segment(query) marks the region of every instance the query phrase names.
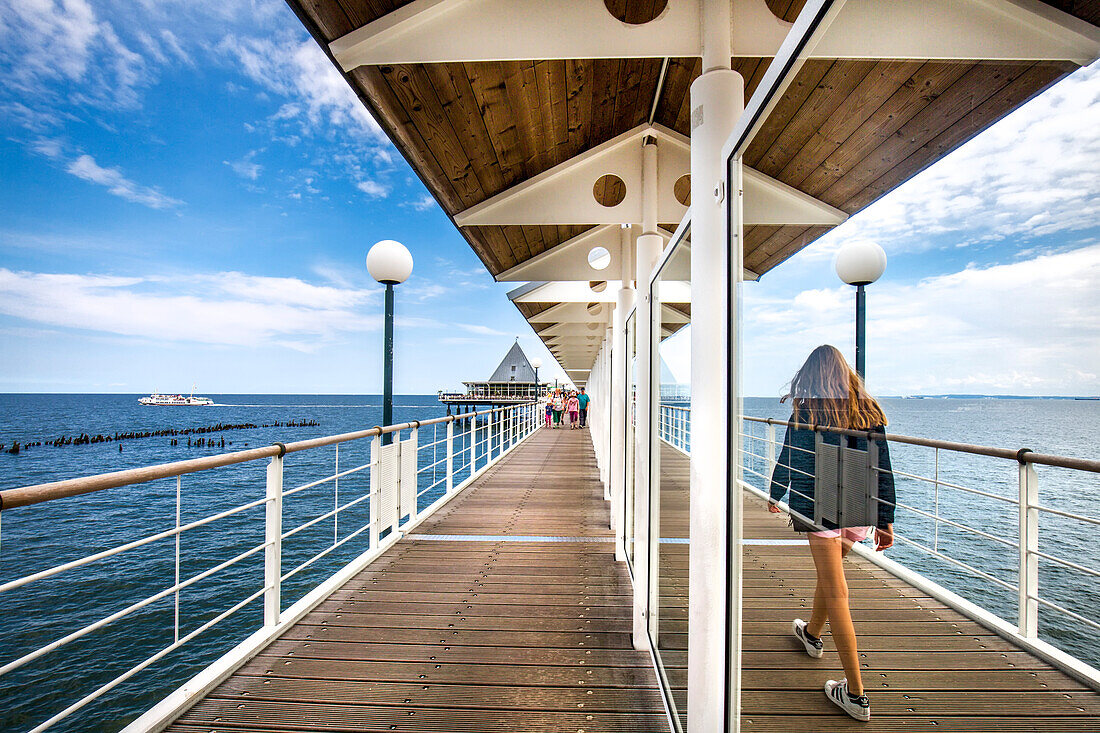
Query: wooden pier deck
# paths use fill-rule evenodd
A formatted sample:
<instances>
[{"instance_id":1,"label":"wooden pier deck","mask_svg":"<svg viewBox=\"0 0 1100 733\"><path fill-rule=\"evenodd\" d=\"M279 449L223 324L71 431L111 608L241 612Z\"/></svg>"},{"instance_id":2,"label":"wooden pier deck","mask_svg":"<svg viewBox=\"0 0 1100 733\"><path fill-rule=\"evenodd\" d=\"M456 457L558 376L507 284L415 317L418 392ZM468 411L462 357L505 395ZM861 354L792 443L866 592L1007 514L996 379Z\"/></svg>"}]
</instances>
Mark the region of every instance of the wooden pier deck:
<instances>
[{"instance_id":1,"label":"wooden pier deck","mask_svg":"<svg viewBox=\"0 0 1100 733\"><path fill-rule=\"evenodd\" d=\"M667 721L649 654L633 650L631 642L631 588L625 565L615 562L607 511L588 432L541 429L186 713L167 730L181 733L247 731L611 731L668 731Z\"/></svg>"},{"instance_id":2,"label":"wooden pier deck","mask_svg":"<svg viewBox=\"0 0 1100 733\"><path fill-rule=\"evenodd\" d=\"M630 582L623 564L615 562L602 491L586 431L540 430L181 717L169 730L181 733L252 731L584 731L668 731L668 724L648 654L631 649ZM744 583L743 730L782 733L794 731L1100 731L1100 695L870 563L852 556L846 569L873 720L859 724L836 710L820 692L825 680L843 675L827 634L824 659L809 659L789 634L790 620L809 616L815 575L807 549L786 526L785 517L768 514L760 500L746 497ZM660 649L681 715L686 709L687 543L661 543ZM687 459L666 445L662 452L662 537L687 538Z\"/></svg>"},{"instance_id":3,"label":"wooden pier deck","mask_svg":"<svg viewBox=\"0 0 1100 733\"><path fill-rule=\"evenodd\" d=\"M838 711L821 692L825 680L844 677L832 640L826 632L824 658L810 659L789 632L793 618L809 619L816 575L806 542L787 527L787 516L768 513L764 502L746 493L743 558L744 584L742 686L742 731L773 733L847 731L964 731L970 733L1001 731L1100 731L1100 695L1094 691L864 559L849 554L846 571L866 691L871 701L872 721L860 724ZM660 550L660 649L681 715L686 709L686 666L687 544L663 543ZM662 448L662 537L687 537L688 459L666 444Z\"/></svg>"}]
</instances>

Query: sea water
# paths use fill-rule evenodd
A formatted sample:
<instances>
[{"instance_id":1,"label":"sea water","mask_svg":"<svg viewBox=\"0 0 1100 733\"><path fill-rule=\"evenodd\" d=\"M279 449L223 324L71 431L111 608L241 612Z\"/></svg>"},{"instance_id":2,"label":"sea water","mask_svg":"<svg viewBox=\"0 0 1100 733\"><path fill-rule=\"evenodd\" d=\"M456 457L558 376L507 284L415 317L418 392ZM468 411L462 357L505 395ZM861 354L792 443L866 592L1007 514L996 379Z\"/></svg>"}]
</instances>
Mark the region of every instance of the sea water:
<instances>
[{"instance_id":1,"label":"sea water","mask_svg":"<svg viewBox=\"0 0 1100 733\"><path fill-rule=\"evenodd\" d=\"M136 395L0 395L0 444L55 441L59 437L195 428L219 424L275 425L190 436L156 437L83 445L31 447L15 455L0 452L0 490L363 429L382 422L379 396L211 395L217 406L197 408L140 407ZM0 517L0 583L175 526L177 481L168 479L5 511ZM174 584L176 543L170 538L0 595L0 666ZM0 730L26 730L173 642L177 597L173 594L0 678ZM1100 402L1032 399L883 399L893 433L1088 458L1100 454L1094 428L1100 418ZM85 708L57 730L118 730L263 623L259 599ZM971 488L1009 498L1017 497L1016 462L896 444L890 446L896 470ZM1015 585L1017 549L900 508L895 529L904 537ZM1003 502L900 476L897 484L898 502L1011 541L1016 537L1017 509ZM264 497L266 460L181 477L178 486L183 524ZM179 630L186 635L262 587L263 552L179 592ZM187 532L180 542L182 580L259 545L263 540L263 507ZM888 554L1014 623L1016 594L902 541ZM1100 476L1039 465L1039 496L1043 506L1100 518ZM1043 514L1040 521L1040 551L1100 570L1100 542L1092 525ZM1040 596L1093 619L1100 604L1098 578L1044 560L1040 564ZM328 519L284 541L283 573L366 524L369 509L364 502L341 513L338 524ZM284 532L364 493L366 470L286 498ZM1045 607L1040 610L1040 636L1097 666L1100 650L1094 631ZM365 532L282 584L284 608L367 548ZM288 489L333 473L337 461L335 446L286 456L284 485ZM442 445L420 452L422 507L442 493ZM435 396L395 396L394 422L445 415ZM338 463L342 471L368 462L369 440L341 445ZM746 399L746 415L786 419L788 412L776 399ZM762 486L763 460L748 456L745 479ZM422 428L420 446L443 438L443 428ZM747 440L745 449L764 455L763 443ZM289 421L317 421L317 426L285 427ZM761 425L746 423L747 433L763 436ZM456 447L467 445L460 430ZM200 437L215 445L195 446Z\"/></svg>"}]
</instances>

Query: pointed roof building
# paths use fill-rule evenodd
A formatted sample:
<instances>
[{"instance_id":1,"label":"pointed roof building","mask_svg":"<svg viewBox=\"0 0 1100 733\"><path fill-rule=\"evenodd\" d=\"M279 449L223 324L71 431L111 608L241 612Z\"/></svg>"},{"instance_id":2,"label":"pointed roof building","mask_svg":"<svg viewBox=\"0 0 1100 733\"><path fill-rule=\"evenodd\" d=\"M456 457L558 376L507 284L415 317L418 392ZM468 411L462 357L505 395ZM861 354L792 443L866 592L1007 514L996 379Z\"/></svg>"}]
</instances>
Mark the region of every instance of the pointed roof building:
<instances>
[{"instance_id":1,"label":"pointed roof building","mask_svg":"<svg viewBox=\"0 0 1100 733\"><path fill-rule=\"evenodd\" d=\"M489 384L515 382L532 384L536 383L535 371L519 344L517 339L488 380Z\"/></svg>"}]
</instances>

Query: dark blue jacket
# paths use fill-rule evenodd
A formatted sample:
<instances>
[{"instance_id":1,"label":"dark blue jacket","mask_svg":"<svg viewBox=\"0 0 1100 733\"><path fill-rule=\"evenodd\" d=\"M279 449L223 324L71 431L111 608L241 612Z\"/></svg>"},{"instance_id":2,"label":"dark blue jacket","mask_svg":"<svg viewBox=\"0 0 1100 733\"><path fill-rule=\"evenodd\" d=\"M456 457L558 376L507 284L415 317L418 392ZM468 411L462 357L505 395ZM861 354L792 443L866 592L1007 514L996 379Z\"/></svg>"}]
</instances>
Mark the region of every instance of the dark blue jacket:
<instances>
[{"instance_id":1,"label":"dark blue jacket","mask_svg":"<svg viewBox=\"0 0 1100 733\"><path fill-rule=\"evenodd\" d=\"M793 429L788 426L781 451L772 475L769 494L773 501L781 501L789 490L791 494L788 504L792 510L814 521L815 432L809 429ZM883 528L894 522L895 508L895 487L887 442L883 439L874 441L878 448L879 486L878 527ZM867 450L867 439L853 438L823 431L823 440L836 446L843 440L847 441L847 446L861 450ZM869 432L884 432L884 426L878 426ZM826 520L823 525L828 529L837 528Z\"/></svg>"}]
</instances>

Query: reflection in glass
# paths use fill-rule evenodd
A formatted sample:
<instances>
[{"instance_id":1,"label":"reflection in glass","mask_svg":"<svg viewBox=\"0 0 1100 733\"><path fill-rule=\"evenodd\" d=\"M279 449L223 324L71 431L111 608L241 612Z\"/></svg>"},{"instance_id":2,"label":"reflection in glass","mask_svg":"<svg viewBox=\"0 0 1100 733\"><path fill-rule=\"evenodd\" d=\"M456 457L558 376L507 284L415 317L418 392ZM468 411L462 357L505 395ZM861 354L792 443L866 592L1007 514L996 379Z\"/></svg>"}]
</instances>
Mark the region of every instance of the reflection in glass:
<instances>
[{"instance_id":1,"label":"reflection in glass","mask_svg":"<svg viewBox=\"0 0 1100 733\"><path fill-rule=\"evenodd\" d=\"M634 511L635 497L634 493L635 479L635 423L637 371L636 364L636 339L635 334L636 314L632 313L627 320L625 369L627 369L627 379L628 389L626 402L625 437L624 517L625 547L628 565L633 573L634 553Z\"/></svg>"},{"instance_id":2,"label":"reflection in glass","mask_svg":"<svg viewBox=\"0 0 1100 733\"><path fill-rule=\"evenodd\" d=\"M653 367L658 409L654 427L658 437L651 460L653 469L653 485L659 492L659 508L651 530L659 540L651 554L651 571L656 582L655 607L650 614L656 618L654 632L658 655L675 707L675 716L682 730L686 730L689 542L689 483L691 344L690 311L690 249L683 244L670 256L654 285L654 324L659 340Z\"/></svg>"}]
</instances>

